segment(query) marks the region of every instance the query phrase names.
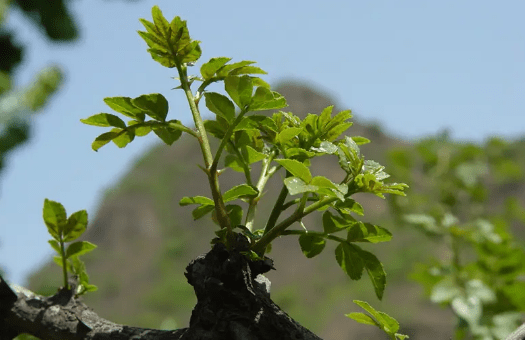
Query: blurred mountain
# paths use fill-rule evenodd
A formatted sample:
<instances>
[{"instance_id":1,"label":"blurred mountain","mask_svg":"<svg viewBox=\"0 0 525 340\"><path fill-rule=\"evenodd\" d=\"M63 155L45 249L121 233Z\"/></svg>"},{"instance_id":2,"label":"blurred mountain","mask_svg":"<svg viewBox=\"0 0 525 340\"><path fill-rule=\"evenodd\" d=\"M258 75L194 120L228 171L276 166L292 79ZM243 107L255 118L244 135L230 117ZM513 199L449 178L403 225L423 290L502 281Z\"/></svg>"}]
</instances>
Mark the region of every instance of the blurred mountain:
<instances>
[{"instance_id":1,"label":"blurred mountain","mask_svg":"<svg viewBox=\"0 0 525 340\"><path fill-rule=\"evenodd\" d=\"M141 157L125 176L105 193L96 214L91 214L90 225L84 238L98 245L97 250L84 257L91 282L99 287L99 291L87 295L84 300L100 315L118 323L153 328L165 327L172 328L186 327L196 300L183 274L186 266L196 256L209 250L216 226L206 218L193 222L191 208L179 206L178 202L183 196L210 195L205 176L196 165L202 163L199 147L193 139L183 137L171 147L159 144ZM271 293L273 300L299 322L326 340L377 338L385 338L372 327L358 324L343 315L358 310L351 300L366 300L376 308L397 318L402 326L401 332L415 339L448 339L452 334L454 318L451 313L427 302L418 285L408 280L407 276L416 262L440 250L407 228L392 228L388 223L389 219L387 202L375 196L360 194L355 197L365 208L365 220L391 228L394 235L392 242L364 247L373 250L384 264L388 277L388 284L383 301L378 301L366 275L358 282L352 281L344 274L335 261L334 253L335 245L328 244L323 253L311 260L302 255L296 236L287 236L276 240L269 256L274 258L276 270L267 274L272 284ZM285 82L274 88L288 99L289 108L284 109L304 118L307 113L319 113L334 100L304 84ZM373 159L384 165L388 149L410 149L411 143L384 134L378 126L362 124L358 118L347 132L352 136L361 136L371 139L372 143L362 146L362 152L367 159ZM57 265L49 264L30 278L30 288L44 294L52 294L60 284L60 273ZM336 181L342 175L335 157L329 161L314 162L311 169L314 174L324 173ZM269 185L258 212L262 216L268 216L272 202L264 202L264 198L276 197L282 179L278 176ZM240 183L241 176L228 170L221 177L222 191ZM318 214L303 221L308 229L323 229ZM514 186L507 189L519 192L525 192L522 184L521 189ZM499 198L506 194L503 190L495 191Z\"/></svg>"}]
</instances>

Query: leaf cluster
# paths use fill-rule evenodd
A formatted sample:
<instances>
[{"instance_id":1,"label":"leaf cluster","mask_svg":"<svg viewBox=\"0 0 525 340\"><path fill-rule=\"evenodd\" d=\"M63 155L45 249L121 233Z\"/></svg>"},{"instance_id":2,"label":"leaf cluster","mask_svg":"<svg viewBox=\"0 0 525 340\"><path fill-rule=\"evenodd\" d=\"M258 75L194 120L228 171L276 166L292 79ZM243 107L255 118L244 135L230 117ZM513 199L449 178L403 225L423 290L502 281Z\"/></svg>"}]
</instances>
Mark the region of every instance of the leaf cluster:
<instances>
[{"instance_id":1,"label":"leaf cluster","mask_svg":"<svg viewBox=\"0 0 525 340\"><path fill-rule=\"evenodd\" d=\"M71 289L68 282L68 272L78 277L78 285L75 294L81 295L87 292L97 290L96 286L89 283L89 278L86 272L85 264L78 257L85 254L96 248L97 246L87 241L77 241L69 244L66 249L65 244L74 241L84 233L86 229L88 221L88 216L85 210L78 211L67 217L66 211L62 204L45 198L43 212L43 218L49 233L54 239L48 241L52 248L57 252L58 256L54 256L54 262L63 268L64 286L67 289Z\"/></svg>"},{"instance_id":2,"label":"leaf cluster","mask_svg":"<svg viewBox=\"0 0 525 340\"><path fill-rule=\"evenodd\" d=\"M365 324L376 326L382 330L388 335L391 340L401 340L408 339L408 336L403 334L397 333L400 327L399 323L392 317L385 313L376 310L366 302L357 300L352 301L365 310L369 314L361 313L357 313L357 312L346 314L346 316L360 323Z\"/></svg>"},{"instance_id":3,"label":"leaf cluster","mask_svg":"<svg viewBox=\"0 0 525 340\"><path fill-rule=\"evenodd\" d=\"M127 145L135 135L144 135L152 130L167 144L172 144L184 132L196 138L202 150L204 162L203 170L210 184L211 197L200 196L184 197L180 202L181 206L196 205L191 214L195 220L209 215L221 227L212 243L220 242L231 248L235 246L234 233L243 233L250 241L250 249L246 254L251 259L262 259L276 237L283 235L299 235L300 248L307 257L314 257L323 250L327 239L339 243L335 255L336 261L352 280L360 279L364 270L368 273L378 297L382 297L386 281L384 269L376 256L358 246L358 242L378 243L390 240L392 235L384 228L357 220L352 214L363 215L363 207L351 197L356 193L367 192L384 198L384 194L404 195L405 184L384 182L389 176L381 165L362 156L358 145L370 142L365 137L349 137L344 134L351 125L351 111L347 110L334 114L331 105L318 114L309 114L302 120L291 112L278 111L270 115L259 111L278 110L286 107L286 99L256 75L267 74L250 60L231 63L231 58L223 57L212 58L200 66L200 75L188 75L189 68L195 65L202 53L199 42L190 38L186 22L176 17L169 23L165 18L157 6L152 9L152 21L140 19L147 31L138 32L148 45L151 57L165 67L178 69L180 84L176 89L184 90L195 124L195 130L185 127L176 120L167 121L168 101L160 94L144 95L134 99L123 97L106 98L105 102L114 110L132 119L127 125L116 115L101 113L82 121L87 124L114 128L96 138L92 148L96 150L111 140L120 147ZM276 173L283 176L282 189L269 216L257 216L257 207L263 196L266 184ZM336 182L325 176L314 176L310 170L312 158L336 157L345 175ZM219 175L225 171L233 171L243 173L246 182L224 191L220 188ZM323 209L323 232L306 230L302 221L305 216ZM213 119L205 120L201 118L199 105L203 98L207 109L215 115ZM211 83L223 83L224 93L206 91ZM207 136L219 139L219 146L212 151ZM255 221L266 219L265 228L255 229ZM293 223L301 224L304 230L289 230ZM346 237L333 235L345 231ZM154 120L145 121L147 115ZM280 217L287 211L288 217Z\"/></svg>"}]
</instances>

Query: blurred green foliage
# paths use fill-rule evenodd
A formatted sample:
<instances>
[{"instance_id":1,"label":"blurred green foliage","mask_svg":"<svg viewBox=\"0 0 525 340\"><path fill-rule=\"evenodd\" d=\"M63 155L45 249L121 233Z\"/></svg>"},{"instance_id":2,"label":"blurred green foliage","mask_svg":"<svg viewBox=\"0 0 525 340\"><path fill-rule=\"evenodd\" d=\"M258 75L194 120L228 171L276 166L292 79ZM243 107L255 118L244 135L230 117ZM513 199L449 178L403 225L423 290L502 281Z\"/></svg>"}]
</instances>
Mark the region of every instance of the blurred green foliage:
<instances>
[{"instance_id":1,"label":"blurred green foliage","mask_svg":"<svg viewBox=\"0 0 525 340\"><path fill-rule=\"evenodd\" d=\"M398 225L414 227L429 237L442 252L430 263L418 264L411 277L423 285L432 302L451 308L457 317L455 339L501 339L517 328L525 310L525 255L523 244L514 237L512 227L523 226L525 219L523 200L513 188L524 181L525 154L522 141L511 143L499 138L492 138L483 145L454 142L445 134L421 140L415 145L415 149L398 149L390 151L390 168L393 175L406 181L414 189L405 197L393 197L390 203Z\"/></svg>"}]
</instances>

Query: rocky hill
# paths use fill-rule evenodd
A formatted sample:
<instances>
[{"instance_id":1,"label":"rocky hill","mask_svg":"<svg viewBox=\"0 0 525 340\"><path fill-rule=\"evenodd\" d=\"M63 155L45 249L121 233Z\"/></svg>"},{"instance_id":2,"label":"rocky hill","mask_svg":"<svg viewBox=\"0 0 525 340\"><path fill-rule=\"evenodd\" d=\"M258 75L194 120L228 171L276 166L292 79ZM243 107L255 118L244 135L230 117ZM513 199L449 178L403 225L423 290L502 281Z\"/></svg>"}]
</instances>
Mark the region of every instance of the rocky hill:
<instances>
[{"instance_id":1,"label":"rocky hill","mask_svg":"<svg viewBox=\"0 0 525 340\"><path fill-rule=\"evenodd\" d=\"M84 300L102 316L119 323L154 328L164 327L171 328L187 326L196 299L183 274L187 264L198 255L210 249L209 241L214 237L215 225L206 219L192 221L191 209L177 205L182 196L202 194L210 196L206 178L196 165L202 163L197 143L189 138L182 138L171 147L159 144L141 157L125 177L106 191L97 214L91 214L91 222L85 238L98 245L98 249L85 258L91 282L99 286L99 291L87 295ZM300 250L296 236L287 236L275 241L270 256L275 258L276 270L267 274L272 283L272 299L301 324L328 340L375 338L382 337L371 327L361 326L343 315L357 310L352 300L357 299L369 301L373 306L396 317L404 327L402 331L413 339L448 339L452 332L453 317L450 313L426 302L419 287L405 277L420 257L416 252L430 246L421 242L416 234L405 229L393 230L395 238L391 243L372 245L385 265L389 284L382 302L377 301L366 277L360 282L351 281L340 269L334 259L334 246L330 246L318 257L306 259ZM286 97L290 106L287 110L300 116L318 112L335 101L303 84L282 83L275 89ZM364 155L381 163L385 161L386 151L392 148L410 148L410 143L383 134L379 128L360 124L358 120L349 130L349 134L367 137L374 142L361 148ZM30 288L43 293L53 293L60 284L60 275L55 265L48 265L30 278ZM360 194L357 200L363 203L367 222L388 221L388 207L385 201L373 196ZM339 169L335 161L314 164L312 172L321 171L337 177ZM237 184L240 179L235 173L226 173L220 177L223 190ZM272 197L278 189L280 177L269 185L266 197ZM305 220L305 224L313 229L320 228L320 216ZM264 216L268 214L270 206L267 201L257 213Z\"/></svg>"}]
</instances>

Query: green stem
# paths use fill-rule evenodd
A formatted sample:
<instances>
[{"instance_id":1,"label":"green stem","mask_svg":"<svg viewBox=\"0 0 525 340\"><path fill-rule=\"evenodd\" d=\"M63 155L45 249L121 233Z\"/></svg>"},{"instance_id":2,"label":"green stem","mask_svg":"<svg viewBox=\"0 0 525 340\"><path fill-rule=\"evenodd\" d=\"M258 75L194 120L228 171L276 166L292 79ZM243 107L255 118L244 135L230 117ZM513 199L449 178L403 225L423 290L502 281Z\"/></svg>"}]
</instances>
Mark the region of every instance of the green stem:
<instances>
[{"instance_id":1,"label":"green stem","mask_svg":"<svg viewBox=\"0 0 525 340\"><path fill-rule=\"evenodd\" d=\"M217 220L221 228L227 228L229 236L233 235L229 218L227 214L224 202L220 189L217 170L216 167L212 169L213 158L210 146L204 124L197 107L187 78L186 70L186 66L176 62L182 89L183 89L186 95L198 133L198 137L197 138L202 152L214 203L215 204Z\"/></svg>"},{"instance_id":2,"label":"green stem","mask_svg":"<svg viewBox=\"0 0 525 340\"><path fill-rule=\"evenodd\" d=\"M261 173L256 187L258 191L258 195L250 200L246 218L245 225L251 233L253 230L253 226L255 217L256 207L259 201L262 196L263 190L266 184L270 177L274 174L276 169L275 167L271 169L269 168L274 156L276 154L272 153L269 158L263 159L262 164Z\"/></svg>"},{"instance_id":3,"label":"green stem","mask_svg":"<svg viewBox=\"0 0 525 340\"><path fill-rule=\"evenodd\" d=\"M333 202L338 199L335 197L327 197L306 207L301 211L297 210L291 215L280 223L274 227L270 229L265 231L264 235L256 242L252 248L253 251L262 256L267 246L276 238L287 228L294 223L301 220L305 216Z\"/></svg>"},{"instance_id":4,"label":"green stem","mask_svg":"<svg viewBox=\"0 0 525 340\"><path fill-rule=\"evenodd\" d=\"M63 272L64 286L66 290L69 290L70 288L68 283L67 272L67 263L64 245L64 243L61 236L60 243L61 250L62 264Z\"/></svg>"},{"instance_id":5,"label":"green stem","mask_svg":"<svg viewBox=\"0 0 525 340\"><path fill-rule=\"evenodd\" d=\"M266 234L271 230L273 229L282 211L282 208L287 196L288 192L288 191L285 185L283 185L282 189L275 203L267 222L265 227L264 234Z\"/></svg>"},{"instance_id":6,"label":"green stem","mask_svg":"<svg viewBox=\"0 0 525 340\"><path fill-rule=\"evenodd\" d=\"M220 144L216 152L215 157L212 162L210 169L210 171L216 171L222 152L226 145L230 140L231 137L234 132L235 127L238 125L246 113L248 111L241 110L241 111L234 121L229 127L224 136L221 140Z\"/></svg>"}]
</instances>

